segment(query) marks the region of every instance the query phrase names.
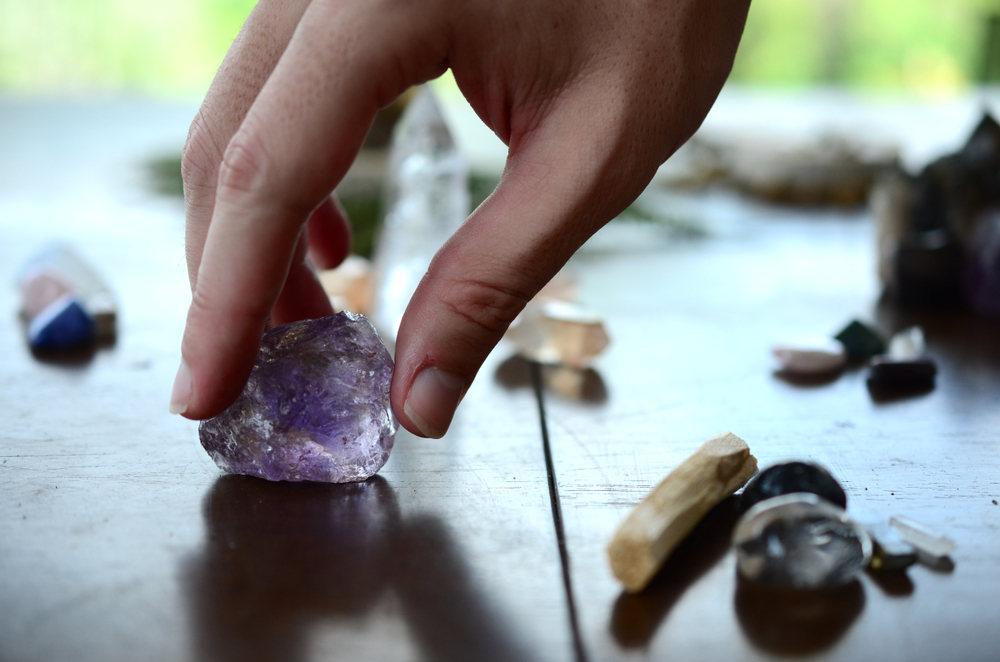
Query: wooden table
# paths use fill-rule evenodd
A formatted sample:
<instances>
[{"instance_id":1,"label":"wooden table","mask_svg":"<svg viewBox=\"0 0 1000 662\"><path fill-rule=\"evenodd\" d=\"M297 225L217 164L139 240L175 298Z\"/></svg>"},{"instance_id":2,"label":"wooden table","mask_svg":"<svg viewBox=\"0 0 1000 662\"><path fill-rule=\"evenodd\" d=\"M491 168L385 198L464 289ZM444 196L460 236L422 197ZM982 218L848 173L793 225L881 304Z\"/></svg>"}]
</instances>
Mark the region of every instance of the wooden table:
<instances>
[{"instance_id":1,"label":"wooden table","mask_svg":"<svg viewBox=\"0 0 1000 662\"><path fill-rule=\"evenodd\" d=\"M289 485L221 475L198 445L195 424L165 413L188 296L183 261L181 204L150 192L142 163L180 145L193 108L140 101L53 103L0 100L0 262L6 287L0 288L0 408L6 421L0 436L0 659L5 660L599 660L632 659L765 660L779 659L1000 660L1000 600L1000 324L957 314L917 314L878 304L867 215L766 209L722 194L678 201L651 190L644 203L686 209L710 228L704 239L679 239L655 225L610 225L572 263L584 301L606 314L613 345L580 380L512 358L503 346L488 360L445 439L421 440L402 432L381 476L359 485ZM714 511L641 596L624 596L607 569L603 547L628 509L707 437L727 429L742 435L763 464L801 457L826 464L845 485L851 507L910 516L947 532L959 544L951 570L916 567L890 581L868 576L832 596L788 604L738 581L727 539L735 516L729 501ZM40 361L25 349L13 282L19 265L50 239L67 239L100 268L121 299L119 342L75 362ZM886 332L919 322L941 369L936 389L916 397L886 401L872 398L860 369L815 387L793 385L774 377L767 348L779 338L832 333L854 315L872 319Z\"/></svg>"}]
</instances>

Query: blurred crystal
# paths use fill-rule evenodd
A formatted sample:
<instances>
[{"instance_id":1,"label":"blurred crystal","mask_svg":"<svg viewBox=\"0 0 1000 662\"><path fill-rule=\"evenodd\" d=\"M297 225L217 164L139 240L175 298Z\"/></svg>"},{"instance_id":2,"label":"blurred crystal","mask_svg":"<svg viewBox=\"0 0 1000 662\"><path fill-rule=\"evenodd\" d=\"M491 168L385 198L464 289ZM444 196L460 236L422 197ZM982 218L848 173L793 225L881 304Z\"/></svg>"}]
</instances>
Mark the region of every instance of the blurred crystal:
<instances>
[{"instance_id":1,"label":"blurred crystal","mask_svg":"<svg viewBox=\"0 0 1000 662\"><path fill-rule=\"evenodd\" d=\"M956 550L956 544L949 537L907 517L897 515L890 518L890 524L904 540L913 546L920 552L935 560L946 558Z\"/></svg>"},{"instance_id":2,"label":"blurred crystal","mask_svg":"<svg viewBox=\"0 0 1000 662\"><path fill-rule=\"evenodd\" d=\"M519 355L527 359L546 364L561 365L583 370L590 366L594 359L608 346L610 341L601 317L578 304L555 300L543 300L530 303L508 331L507 338L513 342Z\"/></svg>"},{"instance_id":3,"label":"blurred crystal","mask_svg":"<svg viewBox=\"0 0 1000 662\"><path fill-rule=\"evenodd\" d=\"M748 579L766 585L808 590L840 586L853 580L869 563L872 552L872 542L867 532L847 515L845 511L813 494L795 493L768 499L757 504L743 515L737 524L733 536L739 572Z\"/></svg>"},{"instance_id":4,"label":"blurred crystal","mask_svg":"<svg viewBox=\"0 0 1000 662\"><path fill-rule=\"evenodd\" d=\"M318 273L318 278L334 309L338 311L344 310L362 314L368 314L370 310L372 301L372 268L370 262L361 256L351 255L344 262L334 269L323 270Z\"/></svg>"},{"instance_id":5,"label":"blurred crystal","mask_svg":"<svg viewBox=\"0 0 1000 662\"><path fill-rule=\"evenodd\" d=\"M466 162L453 139L431 87L423 86L404 112L394 131L383 191L383 220L374 255L375 287L372 315L375 325L386 339L394 339L409 301L431 260L445 241L461 226L469 212L468 171Z\"/></svg>"},{"instance_id":6,"label":"blurred crystal","mask_svg":"<svg viewBox=\"0 0 1000 662\"><path fill-rule=\"evenodd\" d=\"M901 170L884 179L872 196L878 234L879 273L889 295L903 305L940 308L966 305L979 314L1000 317L1000 176L1000 124L986 111L964 146L929 163L916 175Z\"/></svg>"},{"instance_id":7,"label":"blurred crystal","mask_svg":"<svg viewBox=\"0 0 1000 662\"><path fill-rule=\"evenodd\" d=\"M923 331L921 327L917 326L913 326L896 333L891 337L888 347L887 353L890 358L897 360L912 360L923 356L926 350L926 345Z\"/></svg>"},{"instance_id":8,"label":"blurred crystal","mask_svg":"<svg viewBox=\"0 0 1000 662\"><path fill-rule=\"evenodd\" d=\"M995 208L981 216L979 222L973 231L966 247L966 265L963 282L966 299L974 311L983 315L1000 317L1000 209Z\"/></svg>"}]
</instances>

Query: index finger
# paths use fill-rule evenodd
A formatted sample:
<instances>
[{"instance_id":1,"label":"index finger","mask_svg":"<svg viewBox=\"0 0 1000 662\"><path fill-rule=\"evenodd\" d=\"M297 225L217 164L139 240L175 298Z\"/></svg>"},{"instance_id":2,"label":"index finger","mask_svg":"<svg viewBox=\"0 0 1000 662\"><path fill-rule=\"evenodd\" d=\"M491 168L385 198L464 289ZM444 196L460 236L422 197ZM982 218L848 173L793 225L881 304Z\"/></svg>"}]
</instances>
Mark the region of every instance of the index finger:
<instances>
[{"instance_id":1,"label":"index finger","mask_svg":"<svg viewBox=\"0 0 1000 662\"><path fill-rule=\"evenodd\" d=\"M316 1L307 10L285 52L225 150L216 191L215 204L205 243L182 344L182 360L171 401L171 410L193 419L209 418L227 406L241 391L254 361L267 316L284 285L294 250L305 220L339 182L356 155L377 110L410 85L438 75L444 68L444 53L426 45L447 43L431 36L442 24L416 8L407 11L399 6L388 16L371 2L341 4ZM377 42L363 37L376 31L383 37Z\"/></svg>"}]
</instances>

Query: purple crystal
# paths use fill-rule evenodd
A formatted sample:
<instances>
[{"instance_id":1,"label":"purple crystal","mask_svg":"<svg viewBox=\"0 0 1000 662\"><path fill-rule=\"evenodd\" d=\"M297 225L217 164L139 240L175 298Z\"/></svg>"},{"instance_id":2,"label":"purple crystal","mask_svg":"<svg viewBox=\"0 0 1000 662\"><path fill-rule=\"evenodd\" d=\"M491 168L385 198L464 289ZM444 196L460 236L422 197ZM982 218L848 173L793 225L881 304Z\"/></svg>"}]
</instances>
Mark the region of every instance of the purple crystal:
<instances>
[{"instance_id":1,"label":"purple crystal","mask_svg":"<svg viewBox=\"0 0 1000 662\"><path fill-rule=\"evenodd\" d=\"M265 332L257 361L239 398L224 412L200 424L200 442L219 467L228 472L256 476L271 480L339 482L363 481L375 473L387 462L397 425L388 400L394 362L366 317L346 311L323 318L296 322Z\"/></svg>"}]
</instances>

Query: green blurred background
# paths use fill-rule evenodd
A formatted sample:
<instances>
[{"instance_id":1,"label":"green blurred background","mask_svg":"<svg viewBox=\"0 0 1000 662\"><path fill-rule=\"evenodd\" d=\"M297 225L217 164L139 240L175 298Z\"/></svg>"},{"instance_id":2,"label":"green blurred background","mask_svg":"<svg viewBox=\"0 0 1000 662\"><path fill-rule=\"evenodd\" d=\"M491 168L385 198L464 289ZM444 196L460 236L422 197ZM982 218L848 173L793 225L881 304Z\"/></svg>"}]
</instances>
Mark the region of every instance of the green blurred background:
<instances>
[{"instance_id":1,"label":"green blurred background","mask_svg":"<svg viewBox=\"0 0 1000 662\"><path fill-rule=\"evenodd\" d=\"M1000 80L1000 0L754 0L732 80L747 84L788 87L831 85L932 95L952 94L979 82ZM173 0L161 4L129 0L0 0L0 94L67 95L136 92L158 96L186 98L202 95L227 48L253 4L251 0Z\"/></svg>"}]
</instances>

